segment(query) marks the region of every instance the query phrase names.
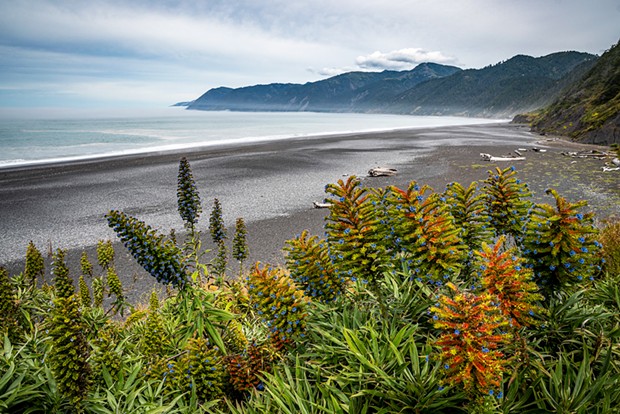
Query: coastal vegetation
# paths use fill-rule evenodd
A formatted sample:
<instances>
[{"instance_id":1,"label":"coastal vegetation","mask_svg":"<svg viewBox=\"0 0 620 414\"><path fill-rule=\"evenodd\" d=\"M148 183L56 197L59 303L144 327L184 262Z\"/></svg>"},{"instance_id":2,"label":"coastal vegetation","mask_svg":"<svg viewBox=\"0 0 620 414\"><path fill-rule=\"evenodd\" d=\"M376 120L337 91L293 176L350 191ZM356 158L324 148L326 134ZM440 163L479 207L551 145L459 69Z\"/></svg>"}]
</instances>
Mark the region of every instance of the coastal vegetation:
<instances>
[{"instance_id":1,"label":"coastal vegetation","mask_svg":"<svg viewBox=\"0 0 620 414\"><path fill-rule=\"evenodd\" d=\"M580 79L570 85L551 105L532 117L531 122L534 130L540 132L568 136L575 140L592 143L609 145L615 143L620 143L620 43L617 43L601 56L595 65Z\"/></svg>"},{"instance_id":2,"label":"coastal vegetation","mask_svg":"<svg viewBox=\"0 0 620 414\"><path fill-rule=\"evenodd\" d=\"M0 411L13 413L62 412L113 413L396 413L489 413L530 412L612 413L620 404L620 227L615 219L600 224L583 201L569 201L552 188L546 192L550 204L531 202L531 191L513 168L489 170L487 179L469 184L451 183L441 193L412 181L407 187L368 188L355 176L325 186L329 206L324 235L301 233L286 243L286 267L257 263L247 267L246 224L238 218L231 253L239 263L239 278L219 252L212 259L200 243L202 203L187 159L180 160L177 193L179 214L186 225L183 240L175 233L166 235L120 210L106 213L108 223L128 250L157 283L146 303L129 303L114 266L115 253L109 240L97 243L97 257L82 256L80 269L68 269L62 248L53 252L53 285L39 282L45 271L41 252L31 243L27 248L24 272L12 275L0 268L0 329L3 345L0 355ZM227 237L217 199L209 218L208 230L216 246Z\"/></svg>"}]
</instances>

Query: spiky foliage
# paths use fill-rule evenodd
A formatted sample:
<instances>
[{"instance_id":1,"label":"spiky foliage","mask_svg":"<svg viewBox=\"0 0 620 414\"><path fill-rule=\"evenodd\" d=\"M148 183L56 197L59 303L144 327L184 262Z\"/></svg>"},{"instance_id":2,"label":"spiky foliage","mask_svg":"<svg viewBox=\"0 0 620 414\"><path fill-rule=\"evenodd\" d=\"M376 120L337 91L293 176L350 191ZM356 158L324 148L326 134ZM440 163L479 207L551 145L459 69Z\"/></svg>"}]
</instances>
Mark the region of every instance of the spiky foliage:
<instances>
[{"instance_id":1,"label":"spiky foliage","mask_svg":"<svg viewBox=\"0 0 620 414\"><path fill-rule=\"evenodd\" d=\"M93 298L93 307L101 307L103 304L105 289L103 281L101 277L95 277L92 282Z\"/></svg>"},{"instance_id":2,"label":"spiky foliage","mask_svg":"<svg viewBox=\"0 0 620 414\"><path fill-rule=\"evenodd\" d=\"M180 249L173 243L165 238L145 223L122 212L113 210L106 215L108 223L141 266L161 283L171 285L177 288L184 288L187 282L187 270L183 260L183 255Z\"/></svg>"},{"instance_id":3,"label":"spiky foliage","mask_svg":"<svg viewBox=\"0 0 620 414\"><path fill-rule=\"evenodd\" d=\"M27 247L26 254L25 267L24 274L25 280L29 281L32 286L36 286L36 282L37 278L42 278L44 274L45 270L44 261L43 257L41 253L36 247L32 241L30 241Z\"/></svg>"},{"instance_id":4,"label":"spiky foliage","mask_svg":"<svg viewBox=\"0 0 620 414\"><path fill-rule=\"evenodd\" d=\"M248 250L247 241L247 229L243 218L236 218L235 232L232 244L232 255L235 260L239 262L239 271L241 276L243 270L243 265L249 254Z\"/></svg>"},{"instance_id":5,"label":"spiky foliage","mask_svg":"<svg viewBox=\"0 0 620 414\"><path fill-rule=\"evenodd\" d=\"M227 238L226 229L224 225L222 209L221 205L218 199L216 197L214 200L209 222L209 229L213 243L217 244L221 242Z\"/></svg>"},{"instance_id":6,"label":"spiky foliage","mask_svg":"<svg viewBox=\"0 0 620 414\"><path fill-rule=\"evenodd\" d=\"M347 285L347 281L338 271L334 266L329 256L329 251L326 241L319 240L317 236L309 236L306 229L297 237L288 241L286 248L285 246L287 266L290 272L291 277L299 286L303 287L306 295L314 300L318 300L324 302L329 302L334 300L343 292Z\"/></svg>"},{"instance_id":7,"label":"spiky foliage","mask_svg":"<svg viewBox=\"0 0 620 414\"><path fill-rule=\"evenodd\" d=\"M550 189L546 192L555 198L555 207L547 204L537 204L531 214L531 220L527 227L527 235L524 245L524 252L535 275L538 283L552 290L560 286L566 287L580 283L583 279L592 278L600 271L600 244L595 238L598 232L593 222L594 213L580 213L581 208L587 205L586 200L572 203L560 196L554 189Z\"/></svg>"},{"instance_id":8,"label":"spiky foliage","mask_svg":"<svg viewBox=\"0 0 620 414\"><path fill-rule=\"evenodd\" d=\"M444 283L453 276L459 274L464 259L466 246L462 244L459 234L459 230L454 224L454 220L447 209L446 204L435 192L425 197L425 193L432 190L427 186L419 187L414 180L405 191L395 187L390 187L389 202L389 212L394 221L395 228L403 249L413 259L413 266L419 276L439 284Z\"/></svg>"},{"instance_id":9,"label":"spiky foliage","mask_svg":"<svg viewBox=\"0 0 620 414\"><path fill-rule=\"evenodd\" d=\"M99 240L97 244L97 258L99 266L105 271L113 264L115 254L113 246L111 240Z\"/></svg>"},{"instance_id":10,"label":"spiky foliage","mask_svg":"<svg viewBox=\"0 0 620 414\"><path fill-rule=\"evenodd\" d=\"M177 194L178 211L187 228L193 231L194 228L202 211L201 202L193 176L190 165L187 159L184 156L179 163Z\"/></svg>"},{"instance_id":11,"label":"spiky foliage","mask_svg":"<svg viewBox=\"0 0 620 414\"><path fill-rule=\"evenodd\" d=\"M375 213L375 207L371 193L368 189L362 187L359 178L352 176L345 181L339 180L337 184L326 185L325 192L332 196L329 200L330 210L325 227L327 231L327 240L330 246L330 255L336 267L345 275L353 281L360 280L370 285L371 289L377 292L377 288L382 272L386 270L389 262L385 260L385 249L381 235L378 229L379 221Z\"/></svg>"},{"instance_id":12,"label":"spiky foliage","mask_svg":"<svg viewBox=\"0 0 620 414\"><path fill-rule=\"evenodd\" d=\"M486 198L484 194L477 192L478 184L474 181L467 188L456 181L447 185L446 189L443 195L449 211L453 218L455 226L460 229L459 236L464 244L468 246L470 252L481 247L483 242L489 239L493 231L489 224L490 218L486 213L484 202Z\"/></svg>"},{"instance_id":13,"label":"spiky foliage","mask_svg":"<svg viewBox=\"0 0 620 414\"><path fill-rule=\"evenodd\" d=\"M190 338L185 348L185 352L178 365L178 374L176 377L179 389L189 391L194 390L200 402L211 401L223 397L224 375L224 366L221 355L218 348L210 345L208 340L204 338Z\"/></svg>"},{"instance_id":14,"label":"spiky foliage","mask_svg":"<svg viewBox=\"0 0 620 414\"><path fill-rule=\"evenodd\" d=\"M500 348L512 338L509 333L502 331L509 323L494 302L495 298L488 292L477 294L462 291L453 284L448 282L447 286L452 290L452 297L440 294L437 304L429 309L433 314L434 327L443 331L432 345L440 349L438 357L444 365L446 382L452 385L461 384L468 394L493 394L500 386L503 374L509 362Z\"/></svg>"},{"instance_id":15,"label":"spiky foliage","mask_svg":"<svg viewBox=\"0 0 620 414\"><path fill-rule=\"evenodd\" d=\"M90 348L84 333L85 329L79 310L79 301L76 295L71 295L67 297L59 296L54 301L54 306L48 322L50 339L52 345L49 352L50 366L58 387L59 392L73 404L78 407L87 394L91 380L91 369L88 361ZM56 290L63 290L57 284Z\"/></svg>"},{"instance_id":16,"label":"spiky foliage","mask_svg":"<svg viewBox=\"0 0 620 414\"><path fill-rule=\"evenodd\" d=\"M93 266L88 257L88 254L84 251L83 251L80 258L80 264L82 275L92 277L93 275Z\"/></svg>"},{"instance_id":17,"label":"spiky foliage","mask_svg":"<svg viewBox=\"0 0 620 414\"><path fill-rule=\"evenodd\" d=\"M52 258L52 273L54 276L54 282L56 294L57 297L67 298L71 296L75 293L75 289L73 283L69 277L69 269L66 264L65 261L66 252L61 249L57 249Z\"/></svg>"},{"instance_id":18,"label":"spiky foliage","mask_svg":"<svg viewBox=\"0 0 620 414\"><path fill-rule=\"evenodd\" d=\"M525 266L525 260L516 256L517 248L504 249L506 238L502 235L492 247L483 242L481 251L476 251L477 265L482 286L486 291L497 298L498 305L503 314L510 322L511 326L517 329L523 326L529 326L538 323L534 316L545 311L536 304L544 298L538 291L538 286L533 280L533 272Z\"/></svg>"},{"instance_id":19,"label":"spiky foliage","mask_svg":"<svg viewBox=\"0 0 620 414\"><path fill-rule=\"evenodd\" d=\"M91 298L89 289L83 275L82 274L79 278L79 282L78 282L80 302L83 308L87 308L91 306Z\"/></svg>"},{"instance_id":20,"label":"spiky foliage","mask_svg":"<svg viewBox=\"0 0 620 414\"><path fill-rule=\"evenodd\" d=\"M21 335L22 330L19 321L19 307L12 284L11 283L8 272L5 268L0 267L0 337L2 337L6 334L13 341L17 340Z\"/></svg>"},{"instance_id":21,"label":"spiky foliage","mask_svg":"<svg viewBox=\"0 0 620 414\"><path fill-rule=\"evenodd\" d=\"M284 341L294 341L304 336L307 314L307 299L302 290L299 290L294 282L282 269L261 266L258 262L250 272L247 279L248 291L251 302L263 321L267 324L271 336Z\"/></svg>"},{"instance_id":22,"label":"spiky foliage","mask_svg":"<svg viewBox=\"0 0 620 414\"><path fill-rule=\"evenodd\" d=\"M488 171L488 178L484 181L484 185L482 191L485 195L486 210L491 219L490 222L497 234L504 234L514 236L519 242L524 232L528 217L528 213L532 205L528 198L532 196L527 185L516 178L517 173L514 167L510 167L503 169L496 167L495 171Z\"/></svg>"}]
</instances>

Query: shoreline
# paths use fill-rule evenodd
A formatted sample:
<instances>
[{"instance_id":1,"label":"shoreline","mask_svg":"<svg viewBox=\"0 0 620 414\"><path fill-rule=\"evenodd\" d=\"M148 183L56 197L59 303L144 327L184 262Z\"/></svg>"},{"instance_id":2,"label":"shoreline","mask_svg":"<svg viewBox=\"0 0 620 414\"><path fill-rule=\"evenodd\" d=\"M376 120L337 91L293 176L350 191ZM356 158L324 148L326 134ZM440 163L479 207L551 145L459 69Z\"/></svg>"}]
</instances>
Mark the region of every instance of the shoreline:
<instances>
[{"instance_id":1,"label":"shoreline","mask_svg":"<svg viewBox=\"0 0 620 414\"><path fill-rule=\"evenodd\" d=\"M526 161L514 162L521 179L530 184L538 202L549 202L544 193L545 186L552 186L571 201L587 198L594 209L608 215L620 215L620 190L612 179L617 176L596 173L598 159L575 162L559 154L569 143L540 141L548 138L531 133L526 126L506 123L492 124L438 127L382 132L374 132L292 139L180 152L134 156L15 169L0 169L0 231L3 236L0 246L0 264L14 274L22 269L27 244L31 239L45 256L58 247L68 250L68 261L72 276L77 279L81 252L86 250L92 263L96 263L95 246L99 239L110 239L115 243L117 271L126 288L134 290L136 298L153 288L153 280L134 261L116 239L102 216L111 209L121 210L144 221L165 234L173 228L181 232L183 224L176 211L176 185L179 159L184 155L189 160L203 206L197 228L208 238L208 221L214 197L221 202L229 243L233 235L235 218L243 217L248 228L249 264L259 260L273 264L283 264L283 243L307 228L311 234L323 235L323 225L327 210L312 208L312 202L324 200L324 186L350 175L358 175L365 185L375 187L394 185L405 188L412 179L441 193L448 182L457 181L464 185L485 179L488 171L496 165L505 169L511 162L489 163L480 159L481 152L499 156L507 154L518 148L547 147L547 153L527 152ZM365 177L368 170L377 166L397 168L397 176L371 178ZM237 264L229 262L231 276L237 274ZM583 175L572 170L584 170ZM209 240L203 246L212 247Z\"/></svg>"},{"instance_id":2,"label":"shoreline","mask_svg":"<svg viewBox=\"0 0 620 414\"><path fill-rule=\"evenodd\" d=\"M439 121L426 121L426 124L415 126L367 126L356 125L351 129L317 132L299 132L290 130L272 135L243 135L222 139L194 141L186 142L182 141L175 144L164 144L160 142L151 142L149 146L144 146L139 148L111 149L101 153L76 155L45 159L20 159L0 161L0 171L21 170L32 168L46 168L60 165L90 163L116 159L174 154L236 148L274 143L281 141L288 142L297 139L307 140L354 135L376 134L451 126L484 125L488 124L507 123L510 119L475 118L447 116L419 116L415 118L432 118ZM253 114L284 114L276 112L253 112ZM397 117L407 117L401 115L383 114L378 115ZM231 113L227 111L216 111L216 113ZM213 111L197 111L199 112L214 113ZM364 115L354 113L349 115L357 116ZM333 126L336 130L340 126ZM289 114L300 114L295 112ZM311 114L312 112L302 113ZM328 113L319 113L323 115Z\"/></svg>"}]
</instances>

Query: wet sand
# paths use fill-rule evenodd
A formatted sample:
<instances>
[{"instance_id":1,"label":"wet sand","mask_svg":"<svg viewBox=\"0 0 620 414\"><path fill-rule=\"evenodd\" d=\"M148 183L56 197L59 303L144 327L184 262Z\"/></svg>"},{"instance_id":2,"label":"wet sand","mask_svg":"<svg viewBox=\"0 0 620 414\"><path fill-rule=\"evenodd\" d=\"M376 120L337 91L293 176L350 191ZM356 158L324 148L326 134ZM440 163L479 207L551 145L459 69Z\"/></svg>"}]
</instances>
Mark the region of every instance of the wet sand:
<instances>
[{"instance_id":1,"label":"wet sand","mask_svg":"<svg viewBox=\"0 0 620 414\"><path fill-rule=\"evenodd\" d=\"M173 228L181 233L183 224L176 210L176 190L179 159L184 156L189 160L203 204L203 212L198 227L207 237L209 217L214 197L221 202L226 226L233 226L237 217L243 217L247 223L250 255L249 263L259 261L280 264L285 260L282 251L285 241L306 229L315 234L322 234L326 210L312 208L312 202L324 200L324 186L350 175L362 176L364 185L375 187L394 185L405 187L412 179L442 192L447 182L458 181L465 184L486 178L488 169L514 165L523 180L531 184L538 200L549 202L543 190L552 185L569 199L588 199L592 208L603 216L620 215L620 174L600 173L601 161L588 159L576 161L559 154L571 143L543 142L525 126L500 123L483 125L443 127L293 139L256 144L86 161L62 164L0 170L0 264L8 268L12 274L20 271L27 244L31 239L46 255L57 248L67 249L72 275L79 276L79 256L84 249L96 264L94 246L99 239L117 240L103 217L111 209L121 210L146 222L166 234ZM133 296L142 295L154 285L154 280L141 269L121 246L116 244L116 267L126 287L134 292ZM526 152L526 161L491 163L480 160L481 152L499 156L508 154L518 148L530 149L535 146L548 149L545 153ZM397 168L398 174L393 177L366 178L368 169L378 166ZM230 274L237 274L236 264L232 264ZM234 229L229 229L230 240Z\"/></svg>"}]
</instances>

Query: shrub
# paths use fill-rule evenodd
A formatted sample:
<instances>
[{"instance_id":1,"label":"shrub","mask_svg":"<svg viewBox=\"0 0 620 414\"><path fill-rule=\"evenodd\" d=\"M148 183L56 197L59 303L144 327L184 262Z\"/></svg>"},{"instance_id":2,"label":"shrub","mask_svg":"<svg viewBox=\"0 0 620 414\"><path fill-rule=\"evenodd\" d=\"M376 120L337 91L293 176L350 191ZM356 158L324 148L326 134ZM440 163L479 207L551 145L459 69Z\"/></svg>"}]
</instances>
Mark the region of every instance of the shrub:
<instances>
[{"instance_id":1,"label":"shrub","mask_svg":"<svg viewBox=\"0 0 620 414\"><path fill-rule=\"evenodd\" d=\"M599 240L602 245L602 254L604 261L604 268L610 275L620 275L620 220L616 221L607 221L599 234Z\"/></svg>"},{"instance_id":2,"label":"shrub","mask_svg":"<svg viewBox=\"0 0 620 414\"><path fill-rule=\"evenodd\" d=\"M555 190L551 189L546 192L555 198L555 207L547 204L538 204L533 208L530 221L527 226L527 236L524 244L524 252L529 261L529 265L533 270L538 282L548 290L552 292L559 287L568 287L576 285L587 279L592 279L600 270L600 260L599 255L600 243L596 240L597 230L594 224L593 213L581 213L580 209L588 204L584 201L572 203L560 196Z\"/></svg>"}]
</instances>

